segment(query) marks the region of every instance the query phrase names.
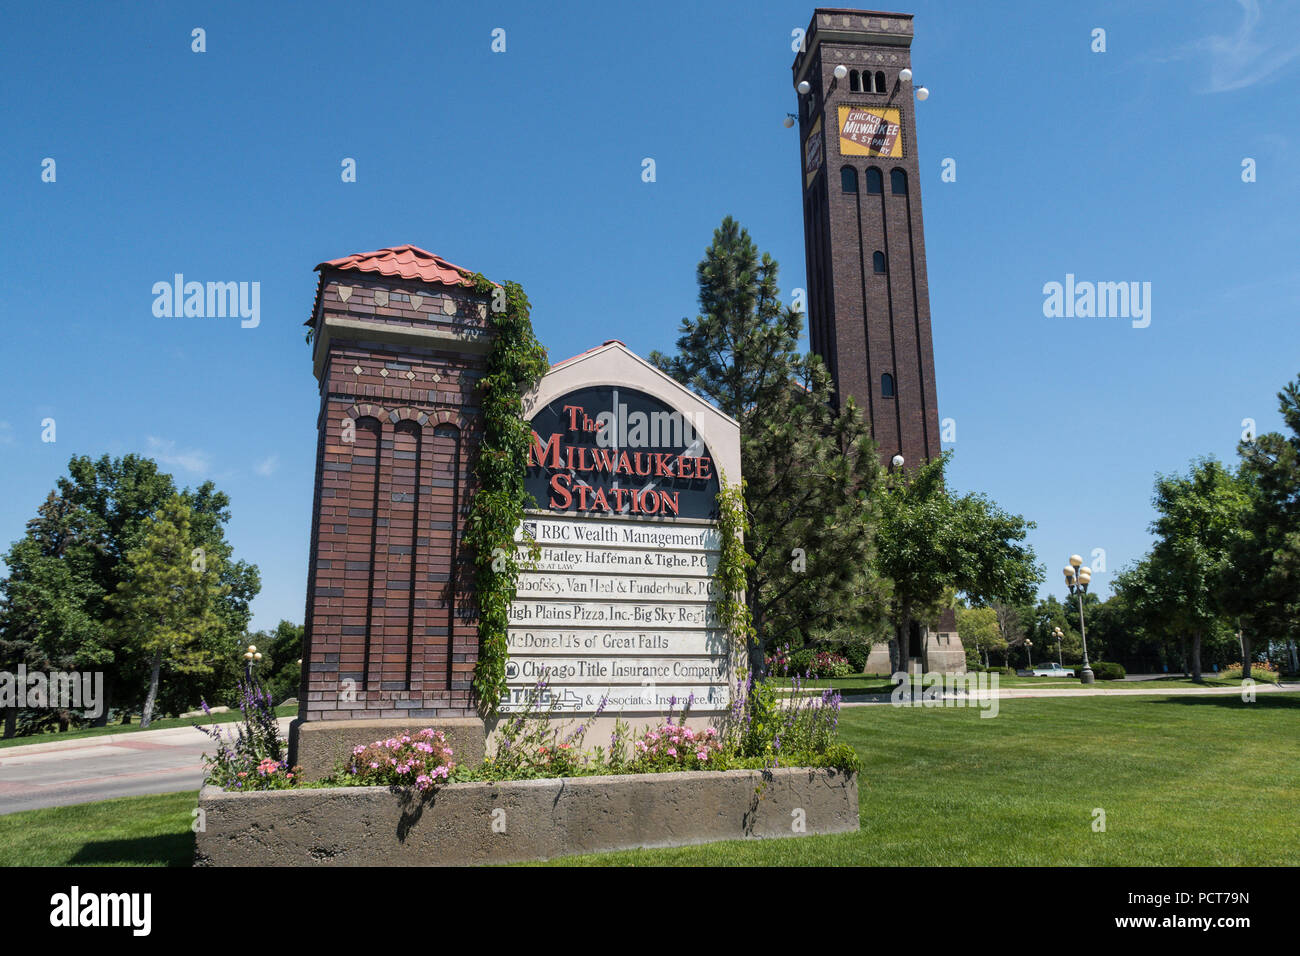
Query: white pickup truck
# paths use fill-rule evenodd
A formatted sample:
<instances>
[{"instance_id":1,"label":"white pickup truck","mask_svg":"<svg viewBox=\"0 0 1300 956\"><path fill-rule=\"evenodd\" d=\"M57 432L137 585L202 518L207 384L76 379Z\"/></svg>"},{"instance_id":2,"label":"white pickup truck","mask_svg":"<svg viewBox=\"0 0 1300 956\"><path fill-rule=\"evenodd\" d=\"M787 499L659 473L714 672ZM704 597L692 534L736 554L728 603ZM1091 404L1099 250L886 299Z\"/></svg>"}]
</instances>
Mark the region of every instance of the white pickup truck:
<instances>
[{"instance_id":1,"label":"white pickup truck","mask_svg":"<svg viewBox=\"0 0 1300 956\"><path fill-rule=\"evenodd\" d=\"M1053 663L1034 667L1031 671L1031 675L1037 677L1072 677L1076 675L1073 669L1067 669Z\"/></svg>"}]
</instances>

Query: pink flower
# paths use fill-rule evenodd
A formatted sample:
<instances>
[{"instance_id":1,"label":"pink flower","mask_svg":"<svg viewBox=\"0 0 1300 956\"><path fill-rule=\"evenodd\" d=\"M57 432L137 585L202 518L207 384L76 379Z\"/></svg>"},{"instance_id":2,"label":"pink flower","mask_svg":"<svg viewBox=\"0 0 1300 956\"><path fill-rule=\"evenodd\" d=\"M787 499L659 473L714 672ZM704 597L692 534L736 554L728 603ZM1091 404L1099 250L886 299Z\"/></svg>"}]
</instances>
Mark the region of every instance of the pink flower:
<instances>
[{"instance_id":1,"label":"pink flower","mask_svg":"<svg viewBox=\"0 0 1300 956\"><path fill-rule=\"evenodd\" d=\"M669 747L667 750L667 755L676 757L677 751L675 747Z\"/></svg>"}]
</instances>

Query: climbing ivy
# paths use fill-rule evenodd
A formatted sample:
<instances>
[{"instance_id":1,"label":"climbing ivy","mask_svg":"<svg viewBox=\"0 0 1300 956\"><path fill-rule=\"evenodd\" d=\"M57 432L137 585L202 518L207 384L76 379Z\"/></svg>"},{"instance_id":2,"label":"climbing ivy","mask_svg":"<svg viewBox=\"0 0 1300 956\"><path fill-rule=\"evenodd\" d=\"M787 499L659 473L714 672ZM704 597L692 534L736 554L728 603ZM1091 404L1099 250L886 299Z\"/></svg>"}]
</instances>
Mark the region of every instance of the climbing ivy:
<instances>
[{"instance_id":1,"label":"climbing ivy","mask_svg":"<svg viewBox=\"0 0 1300 956\"><path fill-rule=\"evenodd\" d=\"M720 476L720 490L717 497L719 516L720 549L719 562L713 577L719 594L716 609L721 624L728 632L732 641L732 651L736 656L740 667L746 667L748 645L756 636L751 610L744 597L749 573L754 565L754 559L746 550L743 543L744 535L750 530L744 495L745 482L729 486L724 471Z\"/></svg>"},{"instance_id":2,"label":"climbing ivy","mask_svg":"<svg viewBox=\"0 0 1300 956\"><path fill-rule=\"evenodd\" d=\"M482 436L476 466L477 485L470 506L463 540L473 553L479 624L479 652L472 684L481 710L494 715L506 691L507 635L509 613L521 567L513 538L530 500L524 487L530 429L523 417L522 396L536 386L549 367L545 350L534 334L527 297L517 283L507 282L499 286L477 273L463 272L478 293L490 296L489 321L495 333L482 384Z\"/></svg>"}]
</instances>

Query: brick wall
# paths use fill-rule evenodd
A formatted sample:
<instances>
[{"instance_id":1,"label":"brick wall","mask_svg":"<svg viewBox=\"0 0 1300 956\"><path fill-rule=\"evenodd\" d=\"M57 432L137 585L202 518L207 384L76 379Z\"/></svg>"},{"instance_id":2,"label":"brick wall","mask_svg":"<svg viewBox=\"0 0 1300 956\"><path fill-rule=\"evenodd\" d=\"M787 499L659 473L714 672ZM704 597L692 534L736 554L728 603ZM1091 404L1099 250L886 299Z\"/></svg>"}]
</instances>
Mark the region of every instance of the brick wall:
<instances>
[{"instance_id":1,"label":"brick wall","mask_svg":"<svg viewBox=\"0 0 1300 956\"><path fill-rule=\"evenodd\" d=\"M898 83L898 72L910 65L911 17L818 9L806 35L806 51L795 59L794 75L811 83L819 107L810 116L800 96L801 146L819 116L825 132L825 166L804 191L805 241L808 266L810 341L834 375L839 396L853 396L869 422L883 462L900 453L910 465L939 455L940 447L920 190L920 173L911 83ZM843 104L899 109L904 154L900 159L840 154L837 107ZM886 93L852 92L850 78L836 80L833 70L840 64L851 70L884 73ZM867 193L867 170L879 168L884 186L880 194ZM842 189L841 168L847 165L857 172L857 192ZM893 193L890 172L897 168L906 173L907 193ZM896 397L885 397L881 386L884 372L893 375ZM886 272L876 273L872 254L885 253Z\"/></svg>"},{"instance_id":2,"label":"brick wall","mask_svg":"<svg viewBox=\"0 0 1300 956\"><path fill-rule=\"evenodd\" d=\"M469 716L475 713L470 684L478 643L471 568L459 544L472 487L473 455L479 436L478 382L484 373L487 341L486 300L464 288L325 269L314 317L314 359L321 395L300 717L305 720Z\"/></svg>"}]
</instances>

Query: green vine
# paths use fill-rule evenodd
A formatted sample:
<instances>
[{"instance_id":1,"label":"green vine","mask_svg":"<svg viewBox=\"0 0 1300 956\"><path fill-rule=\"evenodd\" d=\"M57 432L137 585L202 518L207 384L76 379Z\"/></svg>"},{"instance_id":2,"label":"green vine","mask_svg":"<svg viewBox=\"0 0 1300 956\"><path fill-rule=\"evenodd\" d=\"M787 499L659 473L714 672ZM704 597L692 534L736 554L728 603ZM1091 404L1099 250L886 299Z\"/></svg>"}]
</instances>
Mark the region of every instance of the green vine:
<instances>
[{"instance_id":1,"label":"green vine","mask_svg":"<svg viewBox=\"0 0 1300 956\"><path fill-rule=\"evenodd\" d=\"M720 551L719 562L713 578L719 593L716 609L720 622L730 635L741 667L745 667L747 646L756 636L751 610L744 597L749 574L755 563L753 557L744 549L743 538L750 530L744 495L745 481L737 485L728 485L724 471L720 476L720 489L717 499L719 513Z\"/></svg>"},{"instance_id":2,"label":"green vine","mask_svg":"<svg viewBox=\"0 0 1300 956\"><path fill-rule=\"evenodd\" d=\"M477 486L469 508L464 541L474 555L479 638L479 652L472 683L480 709L493 716L507 690L506 676L509 612L521 568L514 536L530 500L523 486L531 431L523 416L522 396L535 387L549 368L546 352L533 331L528 300L519 284L510 281L498 286L480 274L465 273L477 293L490 296L489 319L495 334L482 384L482 436L476 467ZM537 547L534 541L530 548L536 558Z\"/></svg>"}]
</instances>

